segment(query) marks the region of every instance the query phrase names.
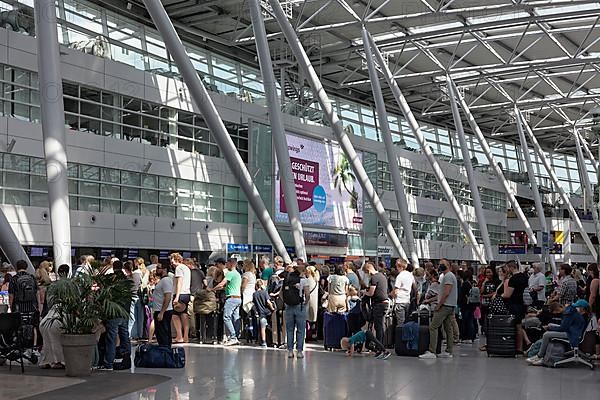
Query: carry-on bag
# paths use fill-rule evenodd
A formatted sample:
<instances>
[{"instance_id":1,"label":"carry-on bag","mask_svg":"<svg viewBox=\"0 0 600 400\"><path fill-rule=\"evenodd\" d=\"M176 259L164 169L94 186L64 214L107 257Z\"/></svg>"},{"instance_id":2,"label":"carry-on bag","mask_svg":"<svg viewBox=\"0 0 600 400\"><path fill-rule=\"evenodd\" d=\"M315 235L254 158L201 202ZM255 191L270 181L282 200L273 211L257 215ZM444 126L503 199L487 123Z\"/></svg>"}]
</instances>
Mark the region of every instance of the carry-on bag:
<instances>
[{"instance_id":1,"label":"carry-on bag","mask_svg":"<svg viewBox=\"0 0 600 400\"><path fill-rule=\"evenodd\" d=\"M418 349L408 349L408 341L402 340L403 334L403 326L396 327L395 350L397 356L405 356L416 357L424 353L428 350L430 337L429 331L429 327L421 325L419 327ZM442 344L442 328L440 328L438 332L438 342L436 348L436 353L440 353Z\"/></svg>"},{"instance_id":2,"label":"carry-on bag","mask_svg":"<svg viewBox=\"0 0 600 400\"><path fill-rule=\"evenodd\" d=\"M334 313L324 312L324 330L323 334L324 338L324 347L326 350L339 349L341 348L340 342L342 338L348 336L347 315L342 313Z\"/></svg>"},{"instance_id":3,"label":"carry-on bag","mask_svg":"<svg viewBox=\"0 0 600 400\"><path fill-rule=\"evenodd\" d=\"M139 368L183 368L185 365L185 350L181 347L174 347L145 344L137 347L135 354L134 365Z\"/></svg>"},{"instance_id":4,"label":"carry-on bag","mask_svg":"<svg viewBox=\"0 0 600 400\"><path fill-rule=\"evenodd\" d=\"M488 356L495 356L514 357L516 354L516 330L514 317L510 315L490 315L488 318L488 325L486 335L487 342L486 345Z\"/></svg>"}]
</instances>

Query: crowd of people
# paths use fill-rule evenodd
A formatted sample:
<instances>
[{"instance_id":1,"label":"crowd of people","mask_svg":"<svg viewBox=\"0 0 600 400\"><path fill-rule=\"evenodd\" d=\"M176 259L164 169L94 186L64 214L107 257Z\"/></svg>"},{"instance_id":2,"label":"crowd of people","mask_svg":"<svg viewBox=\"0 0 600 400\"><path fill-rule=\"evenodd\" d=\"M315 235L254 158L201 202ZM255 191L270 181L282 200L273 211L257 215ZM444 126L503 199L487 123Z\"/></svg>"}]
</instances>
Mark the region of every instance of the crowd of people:
<instances>
[{"instance_id":1,"label":"crowd of people","mask_svg":"<svg viewBox=\"0 0 600 400\"><path fill-rule=\"evenodd\" d=\"M455 345L472 344L488 332L488 317L502 311L513 316L516 326L516 354L526 354L539 339L538 352L526 360L531 364L540 365L551 338L567 338L574 344L587 324L597 331L600 314L600 279L597 264L589 264L583 273L567 264L560 265L558 277L543 271L540 264L524 267L512 261L494 266L483 266L476 270L467 264L441 259L435 266L431 261L416 269L400 258L392 268L366 261L359 266L350 260L337 265L319 265L298 259L288 264L280 257L259 259L258 268L252 260L218 259L212 264L200 265L193 259L172 253L167 263L152 254L149 266L142 257L123 262L112 255L99 263L91 256L82 256L72 271L65 264L55 271L51 262L45 261L39 264L34 275L28 274L25 261L18 262L14 268L5 265L1 272L0 291L9 293L9 310L27 315L34 327L32 347L41 349L40 368L64 368L59 329L47 323L52 317L51 303L45 296L48 287L55 281L79 274L123 274L132 281L133 291L129 318L104 321L98 335L97 369L112 370L116 355L131 353L131 342L148 341L164 346L192 341L229 346L237 345L242 340L264 347L272 346L286 349L289 358L304 358L304 342L323 339L323 317L325 313L348 315L349 333L339 344L350 356L363 347L383 359L389 358L390 332L406 323L414 314L427 315L429 328L429 349L419 357L426 359L452 358ZM544 333L534 338L529 330L533 322ZM446 344L441 352L437 345L440 331ZM350 314L360 315L359 323L352 325ZM600 340L594 350L596 359L600 354ZM480 350L487 350L483 341Z\"/></svg>"}]
</instances>

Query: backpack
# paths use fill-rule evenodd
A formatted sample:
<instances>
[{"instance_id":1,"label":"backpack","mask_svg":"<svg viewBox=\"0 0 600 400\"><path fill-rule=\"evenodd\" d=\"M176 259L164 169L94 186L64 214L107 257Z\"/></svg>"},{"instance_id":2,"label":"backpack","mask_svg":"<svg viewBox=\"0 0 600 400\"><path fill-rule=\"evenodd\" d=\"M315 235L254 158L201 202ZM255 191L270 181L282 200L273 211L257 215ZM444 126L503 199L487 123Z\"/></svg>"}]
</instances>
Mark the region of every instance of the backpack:
<instances>
[{"instance_id":1,"label":"backpack","mask_svg":"<svg viewBox=\"0 0 600 400\"><path fill-rule=\"evenodd\" d=\"M302 298L301 291L299 288L301 279L299 274L295 273L288 274L283 283L282 293L283 295L283 300L286 305L293 306L298 305L302 303Z\"/></svg>"},{"instance_id":2,"label":"backpack","mask_svg":"<svg viewBox=\"0 0 600 400\"><path fill-rule=\"evenodd\" d=\"M37 295L36 284L35 280L33 276L27 273L18 274L16 279L17 293L15 300L18 303L37 303Z\"/></svg>"},{"instance_id":3,"label":"backpack","mask_svg":"<svg viewBox=\"0 0 600 400\"><path fill-rule=\"evenodd\" d=\"M547 347L546 352L543 359L543 366L548 367L554 368L554 364L559 361L565 358L565 353L569 350L564 342L560 341L550 341Z\"/></svg>"},{"instance_id":4,"label":"backpack","mask_svg":"<svg viewBox=\"0 0 600 400\"><path fill-rule=\"evenodd\" d=\"M523 293L523 302L525 306L529 306L532 305L533 301L533 299L530 292L526 289Z\"/></svg>"},{"instance_id":5,"label":"backpack","mask_svg":"<svg viewBox=\"0 0 600 400\"><path fill-rule=\"evenodd\" d=\"M480 302L480 289L476 286L472 286L472 287L469 292L468 297L468 303L473 304L481 303Z\"/></svg>"}]
</instances>

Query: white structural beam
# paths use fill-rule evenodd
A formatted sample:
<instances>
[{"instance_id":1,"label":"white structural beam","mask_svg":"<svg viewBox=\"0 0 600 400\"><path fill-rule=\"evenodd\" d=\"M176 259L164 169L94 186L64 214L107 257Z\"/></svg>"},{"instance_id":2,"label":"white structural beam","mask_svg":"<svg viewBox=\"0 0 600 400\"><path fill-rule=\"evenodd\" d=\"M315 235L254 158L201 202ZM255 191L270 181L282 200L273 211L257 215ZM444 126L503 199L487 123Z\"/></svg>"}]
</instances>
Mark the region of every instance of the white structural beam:
<instances>
[{"instance_id":1,"label":"white structural beam","mask_svg":"<svg viewBox=\"0 0 600 400\"><path fill-rule=\"evenodd\" d=\"M405 243L412 263L415 268L419 266L419 260L415 244L407 198L396 152L396 147L393 143L391 131L389 125L385 103L369 43L366 29L363 26L362 33L363 39L365 43L364 49L375 103L378 120L378 124L384 141L388 162L390 172L394 186L394 191L399 209L404 235L406 239Z\"/></svg>"},{"instance_id":2,"label":"white structural beam","mask_svg":"<svg viewBox=\"0 0 600 400\"><path fill-rule=\"evenodd\" d=\"M368 33L369 40L376 59L387 82L401 110L430 165L448 202L450 203L466 237L472 245L477 257L482 264L486 264L486 260L479 247L470 225L467 221L462 210L451 189L438 162L434 156L421 130L419 125L410 108L391 72L384 59L381 53L375 44L370 34Z\"/></svg>"},{"instance_id":3,"label":"white structural beam","mask_svg":"<svg viewBox=\"0 0 600 400\"><path fill-rule=\"evenodd\" d=\"M362 188L365 195L369 200L388 238L399 255L406 259L406 255L398 236L390 222L385 209L371 182L357 153L337 114L333 108L332 103L323 86L308 56L283 10L278 0L268 0L273 10L273 15L277 21L287 41L289 46L313 91L323 111L331 126L335 136L352 167L356 177Z\"/></svg>"},{"instance_id":4,"label":"white structural beam","mask_svg":"<svg viewBox=\"0 0 600 400\"><path fill-rule=\"evenodd\" d=\"M477 138L490 166L493 170L501 183L510 203L518 218L524 226L526 232L533 244L537 244L537 239L535 234L532 229L530 224L523 212L510 185L503 172L495 160L487 141L469 108L468 104L458 90L454 83L450 78L450 82L465 114L472 130Z\"/></svg>"},{"instance_id":5,"label":"white structural beam","mask_svg":"<svg viewBox=\"0 0 600 400\"><path fill-rule=\"evenodd\" d=\"M40 95L41 120L48 187L49 212L55 265L59 266L63 264L71 265L71 231L69 205L66 142L60 52L59 48L55 0L35 0L35 17L38 57L38 71Z\"/></svg>"},{"instance_id":6,"label":"white structural beam","mask_svg":"<svg viewBox=\"0 0 600 400\"><path fill-rule=\"evenodd\" d=\"M587 206L591 208L595 229L596 237L600 239L600 217L598 214L598 208L593 204L594 200L594 194L589 176L587 172L587 169L579 135L576 128L573 128L575 139L577 155L577 163L578 163L582 180L582 184L584 189L584 193L588 195L583 197L586 199Z\"/></svg>"},{"instance_id":7,"label":"white structural beam","mask_svg":"<svg viewBox=\"0 0 600 400\"><path fill-rule=\"evenodd\" d=\"M458 106L455 91L450 81L450 77L447 77L447 85L453 117L463 159L464 166L466 171L476 216L480 231L487 259L491 261L493 258L493 251L487 227L485 215L483 208L476 177L474 171L461 117Z\"/></svg>"},{"instance_id":8,"label":"white structural beam","mask_svg":"<svg viewBox=\"0 0 600 400\"><path fill-rule=\"evenodd\" d=\"M538 157L541 161L560 196L568 210L580 233L594 260L597 259L597 252L578 215L564 189L560 186L558 178L544 152L532 131L519 110L516 111L519 113L522 124L529 137L529 138Z\"/></svg>"},{"instance_id":9,"label":"white structural beam","mask_svg":"<svg viewBox=\"0 0 600 400\"><path fill-rule=\"evenodd\" d=\"M35 273L35 269L13 230L12 227L6 217L4 211L0 207L0 248L7 258L11 265L15 266L19 260L24 260L27 262L28 266L27 272L32 274Z\"/></svg>"},{"instance_id":10,"label":"white structural beam","mask_svg":"<svg viewBox=\"0 0 600 400\"><path fill-rule=\"evenodd\" d=\"M159 0L144 0L145 5L164 42L166 47L177 66L190 92L191 97L203 116L229 167L258 219L278 254L282 256L287 263L292 262L285 246L254 183L251 175L243 161L224 124L208 92L199 78L198 73L192 63L167 13Z\"/></svg>"},{"instance_id":11,"label":"white structural beam","mask_svg":"<svg viewBox=\"0 0 600 400\"><path fill-rule=\"evenodd\" d=\"M277 92L276 79L273 71L273 67L260 4L260 0L249 0L248 4L252 21L252 25L256 40L257 53L267 101L275 151L279 167L280 179L284 195L284 199L294 242L297 257L307 261L303 229L301 222L294 176L290 159L286 135L282 117L281 105Z\"/></svg>"}]
</instances>

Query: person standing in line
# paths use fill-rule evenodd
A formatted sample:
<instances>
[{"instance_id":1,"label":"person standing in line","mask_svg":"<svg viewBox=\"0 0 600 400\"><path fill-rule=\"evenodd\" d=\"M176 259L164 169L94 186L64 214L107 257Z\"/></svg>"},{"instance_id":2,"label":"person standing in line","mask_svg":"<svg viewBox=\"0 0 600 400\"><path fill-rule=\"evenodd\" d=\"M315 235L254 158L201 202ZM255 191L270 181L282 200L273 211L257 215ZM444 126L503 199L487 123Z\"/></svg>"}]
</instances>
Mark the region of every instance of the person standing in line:
<instances>
[{"instance_id":1,"label":"person standing in line","mask_svg":"<svg viewBox=\"0 0 600 400\"><path fill-rule=\"evenodd\" d=\"M195 260L191 258L186 258L183 263L190 269L190 300L188 308L188 314L190 330L190 336L197 337L199 329L199 320L197 317L197 312L195 309L194 304L195 294L206 287L206 277L203 271L198 266Z\"/></svg>"},{"instance_id":2,"label":"person standing in line","mask_svg":"<svg viewBox=\"0 0 600 400\"><path fill-rule=\"evenodd\" d=\"M376 270L375 265L371 262L366 262L362 269L368 279L369 285L364 294L371 301L372 319L376 338L379 342L383 342L384 336L384 318L389 306L388 291L387 279L384 275Z\"/></svg>"},{"instance_id":3,"label":"person standing in line","mask_svg":"<svg viewBox=\"0 0 600 400\"><path fill-rule=\"evenodd\" d=\"M506 266L510 272L511 276L502 296L505 300L510 313L514 316L516 325L516 349L517 353L522 353L523 349L523 343L526 338L526 334L522 326L522 321L526 314L527 308L524 302L523 295L528 286L528 276L524 273L519 271L519 267L515 261L509 261ZM531 343L527 343L528 347Z\"/></svg>"},{"instance_id":4,"label":"person standing in line","mask_svg":"<svg viewBox=\"0 0 600 400\"><path fill-rule=\"evenodd\" d=\"M156 268L159 263L159 258L158 256L153 254L154 255L150 255L150 265L147 266L147 270L150 272L153 272Z\"/></svg>"},{"instance_id":5,"label":"person standing in line","mask_svg":"<svg viewBox=\"0 0 600 400\"><path fill-rule=\"evenodd\" d=\"M270 298L269 294L264 289L265 284L263 280L259 278L256 282L252 300L259 320L261 347L266 349L267 345L267 336L266 329L268 325L268 322L271 318L271 314L275 311L275 307Z\"/></svg>"},{"instance_id":6,"label":"person standing in line","mask_svg":"<svg viewBox=\"0 0 600 400\"><path fill-rule=\"evenodd\" d=\"M183 262L183 257L178 253L172 253L170 257L171 266L175 267L174 284L174 290L173 307L174 311L173 316L173 322L176 332L175 343L189 343L189 324L188 309L191 298L190 288L191 286L191 273L189 268Z\"/></svg>"},{"instance_id":7,"label":"person standing in line","mask_svg":"<svg viewBox=\"0 0 600 400\"><path fill-rule=\"evenodd\" d=\"M544 275L541 271L541 263L533 263L532 267L533 271L532 275L528 278L528 289L530 293L532 300L532 304L537 310L541 309L544 304L546 300L545 293L546 279Z\"/></svg>"},{"instance_id":8,"label":"person standing in line","mask_svg":"<svg viewBox=\"0 0 600 400\"><path fill-rule=\"evenodd\" d=\"M242 308L245 313L250 315L253 305L253 295L255 290L256 284L256 271L254 263L250 260L245 260L243 266L244 272L242 276L241 288L242 292Z\"/></svg>"},{"instance_id":9,"label":"person standing in line","mask_svg":"<svg viewBox=\"0 0 600 400\"><path fill-rule=\"evenodd\" d=\"M240 327L241 288L241 276L237 270L237 260L232 258L228 260L226 265L227 269L223 280L216 286L210 290L214 291L225 290L225 301L223 315L224 327L228 338L223 345L227 346L240 344L238 338Z\"/></svg>"},{"instance_id":10,"label":"person standing in line","mask_svg":"<svg viewBox=\"0 0 600 400\"><path fill-rule=\"evenodd\" d=\"M296 357L300 359L304 358L303 351L306 329L306 321L308 306L310 298L309 285L309 281L303 277L304 273L304 267L292 262L292 270L285 276L281 292L285 307L284 313L287 337L287 342L288 358L294 358L294 343L296 343Z\"/></svg>"},{"instance_id":11,"label":"person standing in line","mask_svg":"<svg viewBox=\"0 0 600 400\"><path fill-rule=\"evenodd\" d=\"M341 265L335 268L335 274L330 275L327 279L328 285L328 312L333 313L337 312L339 313L343 313L347 311L347 292L349 284L349 281L345 274L344 268Z\"/></svg>"},{"instance_id":12,"label":"person standing in line","mask_svg":"<svg viewBox=\"0 0 600 400\"><path fill-rule=\"evenodd\" d=\"M432 320L429 326L429 348L427 352L418 357L422 359L453 358L453 351L454 343L452 339L453 335L452 319L454 315L454 311L457 305L458 295L458 285L457 280L453 272L448 268L447 263L440 262L440 271L444 274L441 281L440 296L437 306L434 311ZM436 351L438 340L438 331L442 324L446 333L447 341L447 346L446 350L436 356Z\"/></svg>"},{"instance_id":13,"label":"person standing in line","mask_svg":"<svg viewBox=\"0 0 600 400\"><path fill-rule=\"evenodd\" d=\"M168 275L168 270L160 264L156 264L154 269L156 278L158 281L155 286L153 293L153 314L154 328L158 345L171 347L172 334L171 331L171 324L173 313L173 307L172 296L174 291L173 286L173 280Z\"/></svg>"},{"instance_id":14,"label":"person standing in line","mask_svg":"<svg viewBox=\"0 0 600 400\"><path fill-rule=\"evenodd\" d=\"M416 292L417 288L414 276L407 269L407 262L399 258L396 262L396 267L398 274L395 280L394 287L391 297L394 299L394 314L396 326L404 325L410 305L411 297L411 289Z\"/></svg>"}]
</instances>

